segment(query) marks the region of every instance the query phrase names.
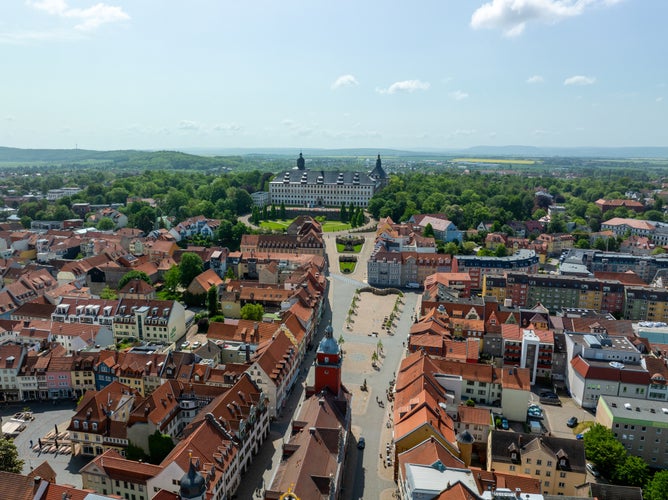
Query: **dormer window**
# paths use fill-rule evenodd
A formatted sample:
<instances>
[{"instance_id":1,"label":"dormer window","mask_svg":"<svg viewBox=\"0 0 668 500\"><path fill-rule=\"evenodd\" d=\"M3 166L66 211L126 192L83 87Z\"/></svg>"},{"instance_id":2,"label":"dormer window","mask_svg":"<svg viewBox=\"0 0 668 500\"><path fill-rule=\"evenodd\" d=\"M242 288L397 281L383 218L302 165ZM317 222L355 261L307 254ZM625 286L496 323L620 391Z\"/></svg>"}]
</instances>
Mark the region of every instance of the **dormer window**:
<instances>
[{"instance_id":1,"label":"dormer window","mask_svg":"<svg viewBox=\"0 0 668 500\"><path fill-rule=\"evenodd\" d=\"M518 456L517 452L512 452L511 455L511 459L512 461L516 461L518 460Z\"/></svg>"},{"instance_id":2,"label":"dormer window","mask_svg":"<svg viewBox=\"0 0 668 500\"><path fill-rule=\"evenodd\" d=\"M75 429L79 429L79 420L74 420L73 424Z\"/></svg>"},{"instance_id":3,"label":"dormer window","mask_svg":"<svg viewBox=\"0 0 668 500\"><path fill-rule=\"evenodd\" d=\"M98 426L97 422L93 422L92 425L92 429L93 431L97 431Z\"/></svg>"},{"instance_id":4,"label":"dormer window","mask_svg":"<svg viewBox=\"0 0 668 500\"><path fill-rule=\"evenodd\" d=\"M88 422L84 421L83 424L83 428L84 430L88 430Z\"/></svg>"}]
</instances>

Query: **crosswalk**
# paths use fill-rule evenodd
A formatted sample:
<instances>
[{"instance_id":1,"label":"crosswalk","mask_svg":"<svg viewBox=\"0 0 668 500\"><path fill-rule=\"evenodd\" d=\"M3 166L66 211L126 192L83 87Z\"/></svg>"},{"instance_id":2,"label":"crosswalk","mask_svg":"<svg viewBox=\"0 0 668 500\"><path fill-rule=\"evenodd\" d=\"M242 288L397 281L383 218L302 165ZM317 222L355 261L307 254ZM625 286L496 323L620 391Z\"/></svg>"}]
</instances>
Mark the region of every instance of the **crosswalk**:
<instances>
[{"instance_id":1,"label":"crosswalk","mask_svg":"<svg viewBox=\"0 0 668 500\"><path fill-rule=\"evenodd\" d=\"M367 284L361 281L357 280L338 274L331 273L330 276L332 278L340 281L346 283L359 287L367 286Z\"/></svg>"}]
</instances>

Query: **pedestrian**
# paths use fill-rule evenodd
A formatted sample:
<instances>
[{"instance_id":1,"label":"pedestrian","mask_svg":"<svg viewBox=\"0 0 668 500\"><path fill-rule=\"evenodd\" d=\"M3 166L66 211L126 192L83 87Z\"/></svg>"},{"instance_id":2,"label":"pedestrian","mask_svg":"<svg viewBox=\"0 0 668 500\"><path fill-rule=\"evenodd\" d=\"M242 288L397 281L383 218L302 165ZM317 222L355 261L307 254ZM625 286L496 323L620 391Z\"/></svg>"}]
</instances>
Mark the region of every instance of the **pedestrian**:
<instances>
[{"instance_id":1,"label":"pedestrian","mask_svg":"<svg viewBox=\"0 0 668 500\"><path fill-rule=\"evenodd\" d=\"M33 441L31 438L30 443L30 448L34 447L33 446Z\"/></svg>"}]
</instances>

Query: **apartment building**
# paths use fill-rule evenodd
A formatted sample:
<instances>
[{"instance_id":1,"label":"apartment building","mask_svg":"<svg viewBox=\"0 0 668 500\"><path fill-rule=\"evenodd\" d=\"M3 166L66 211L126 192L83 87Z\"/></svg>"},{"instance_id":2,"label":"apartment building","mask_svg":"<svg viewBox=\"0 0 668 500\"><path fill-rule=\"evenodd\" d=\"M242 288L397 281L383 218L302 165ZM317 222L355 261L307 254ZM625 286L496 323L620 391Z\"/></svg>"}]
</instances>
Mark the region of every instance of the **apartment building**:
<instances>
[{"instance_id":1,"label":"apartment building","mask_svg":"<svg viewBox=\"0 0 668 500\"><path fill-rule=\"evenodd\" d=\"M579 440L549 436L538 436L531 434L494 430L490 432L487 459L487 469L510 474L526 474L542 480L543 495L555 495L574 496L577 487L585 482L587 477L584 445L583 441Z\"/></svg>"},{"instance_id":2,"label":"apartment building","mask_svg":"<svg viewBox=\"0 0 668 500\"><path fill-rule=\"evenodd\" d=\"M653 401L628 397L606 396L600 396L596 408L596 421L613 432L617 440L622 443L630 455L639 457L651 467L664 469L668 468L668 410L665 406L665 402Z\"/></svg>"}]
</instances>

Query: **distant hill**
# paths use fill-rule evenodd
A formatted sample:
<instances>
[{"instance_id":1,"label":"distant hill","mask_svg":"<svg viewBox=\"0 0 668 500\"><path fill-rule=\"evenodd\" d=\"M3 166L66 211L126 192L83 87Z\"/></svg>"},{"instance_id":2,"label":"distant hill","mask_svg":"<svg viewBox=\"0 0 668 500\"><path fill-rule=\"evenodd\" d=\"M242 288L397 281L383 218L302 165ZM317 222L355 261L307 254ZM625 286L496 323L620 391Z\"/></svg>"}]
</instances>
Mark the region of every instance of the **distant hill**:
<instances>
[{"instance_id":1,"label":"distant hill","mask_svg":"<svg viewBox=\"0 0 668 500\"><path fill-rule=\"evenodd\" d=\"M146 168L181 168L202 169L228 166L232 167L237 163L238 157L250 157L254 156L296 158L301 150L305 156L318 157L374 157L379 154L383 157L408 158L437 158L457 156L487 157L519 157L538 158L555 157L624 158L655 158L668 159L668 147L584 147L562 148L537 147L517 145L501 146L484 146L456 149L427 148L420 150L405 150L386 148L351 148L347 149L295 148L184 148L180 151L154 151L126 150L104 151L77 149L25 149L6 147L0 147L0 163L35 163L60 164L83 162L111 162L116 166L140 165Z\"/></svg>"},{"instance_id":2,"label":"distant hill","mask_svg":"<svg viewBox=\"0 0 668 500\"><path fill-rule=\"evenodd\" d=\"M114 167L158 168L185 169L204 169L225 166L226 161L207 156L201 156L171 151L148 151L128 150L104 151L73 149L66 150L58 149L25 149L0 147L0 164L5 163L28 164L32 163L55 164L73 164L85 162L98 162L111 163Z\"/></svg>"}]
</instances>

